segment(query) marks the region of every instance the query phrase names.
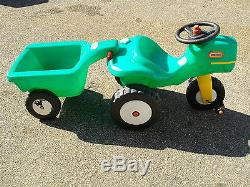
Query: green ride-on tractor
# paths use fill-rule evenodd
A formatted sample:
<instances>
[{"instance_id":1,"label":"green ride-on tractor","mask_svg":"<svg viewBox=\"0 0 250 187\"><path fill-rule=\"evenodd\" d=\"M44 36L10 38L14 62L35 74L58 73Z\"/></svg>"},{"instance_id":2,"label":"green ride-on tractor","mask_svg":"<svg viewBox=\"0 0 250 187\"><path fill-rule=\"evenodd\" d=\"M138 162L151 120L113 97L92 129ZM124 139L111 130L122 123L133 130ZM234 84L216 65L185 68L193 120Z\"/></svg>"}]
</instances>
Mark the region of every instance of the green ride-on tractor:
<instances>
[{"instance_id":1,"label":"green ride-on tractor","mask_svg":"<svg viewBox=\"0 0 250 187\"><path fill-rule=\"evenodd\" d=\"M223 102L225 95L225 91L221 82L216 78L211 76L212 73L223 73L232 71L234 67L237 56L237 43L234 37L229 36L219 35L220 28L217 24L210 22L195 22L181 27L176 33L176 40L182 43L188 44L185 52L179 57L174 57L165 52L158 44L148 37L140 35L120 40L107 40L93 43L89 43L85 41L73 41L41 43L35 43L28 45L15 61L8 73L7 77L10 82L14 82L22 92L28 91L29 95L26 101L26 107L30 114L39 119L46 120L56 117L59 113L61 108L61 103L58 97L71 97L79 95L83 92L89 67L92 64L107 56L107 62L108 70L122 87L112 96L111 106L112 115L113 119L123 126L135 129L144 128L157 121L159 117L159 97L155 94L154 89L171 85L178 85L189 79L190 83L186 92L186 98L191 107L200 110L204 110L215 109L218 114L223 114Z\"/></svg>"}]
</instances>

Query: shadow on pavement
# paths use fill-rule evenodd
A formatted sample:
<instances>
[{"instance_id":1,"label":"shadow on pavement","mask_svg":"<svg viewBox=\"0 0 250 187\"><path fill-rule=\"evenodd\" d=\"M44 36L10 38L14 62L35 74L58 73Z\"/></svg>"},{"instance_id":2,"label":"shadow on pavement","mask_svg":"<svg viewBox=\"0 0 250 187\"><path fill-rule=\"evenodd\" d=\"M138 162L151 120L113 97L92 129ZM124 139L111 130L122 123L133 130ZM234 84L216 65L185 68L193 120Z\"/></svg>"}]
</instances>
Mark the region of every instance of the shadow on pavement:
<instances>
[{"instance_id":1,"label":"shadow on pavement","mask_svg":"<svg viewBox=\"0 0 250 187\"><path fill-rule=\"evenodd\" d=\"M223 117L217 115L212 111L198 111L191 109L188 105L184 94L163 90L158 90L162 100L161 119L151 127L142 131L133 131L120 128L113 122L110 116L110 100L104 99L102 95L93 91L86 90L83 94L77 97L65 99L59 119L43 122L49 126L74 132L81 140L97 144L113 145L161 150L166 148L170 148L195 153L213 155L219 155L233 157L242 157L247 155L250 151L248 141L250 138L250 116L228 109Z\"/></svg>"},{"instance_id":2,"label":"shadow on pavement","mask_svg":"<svg viewBox=\"0 0 250 187\"><path fill-rule=\"evenodd\" d=\"M50 1L48 0L0 0L0 5L2 5L16 8L20 8L24 7L31 6L44 3L48 3Z\"/></svg>"}]
</instances>

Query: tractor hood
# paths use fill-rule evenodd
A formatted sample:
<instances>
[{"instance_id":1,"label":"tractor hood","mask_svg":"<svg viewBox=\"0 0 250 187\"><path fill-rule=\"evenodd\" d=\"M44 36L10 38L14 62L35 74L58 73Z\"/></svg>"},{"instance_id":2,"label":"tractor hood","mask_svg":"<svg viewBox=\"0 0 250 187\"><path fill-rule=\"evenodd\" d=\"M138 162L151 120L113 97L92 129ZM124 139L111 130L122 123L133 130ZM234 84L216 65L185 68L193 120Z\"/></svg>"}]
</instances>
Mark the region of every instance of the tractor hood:
<instances>
[{"instance_id":1,"label":"tractor hood","mask_svg":"<svg viewBox=\"0 0 250 187\"><path fill-rule=\"evenodd\" d=\"M210 41L200 44L196 45L194 44L189 46L187 51L191 52L192 55L199 59L200 63L203 67L206 66L211 72L215 73L230 72L234 68L236 59L237 59L237 43L236 39L230 36L226 36L220 35L214 39Z\"/></svg>"}]
</instances>

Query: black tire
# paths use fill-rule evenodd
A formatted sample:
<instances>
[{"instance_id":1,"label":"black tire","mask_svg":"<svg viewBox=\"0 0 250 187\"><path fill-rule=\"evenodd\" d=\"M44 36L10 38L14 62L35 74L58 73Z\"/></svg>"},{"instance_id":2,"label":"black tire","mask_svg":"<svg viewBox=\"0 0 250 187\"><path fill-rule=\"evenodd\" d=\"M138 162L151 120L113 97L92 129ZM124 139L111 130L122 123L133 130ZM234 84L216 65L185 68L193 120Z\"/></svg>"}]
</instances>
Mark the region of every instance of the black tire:
<instances>
[{"instance_id":1,"label":"black tire","mask_svg":"<svg viewBox=\"0 0 250 187\"><path fill-rule=\"evenodd\" d=\"M192 81L187 88L186 93L186 97L189 104L192 108L199 110L208 110L213 109L223 104L223 101L225 97L225 90L223 85L221 82L221 81L214 77L212 77L212 89L216 92L216 96L217 95L215 100L209 104L202 104L199 102L198 102L196 98L196 94L199 92L199 88L197 79Z\"/></svg>"},{"instance_id":2,"label":"black tire","mask_svg":"<svg viewBox=\"0 0 250 187\"><path fill-rule=\"evenodd\" d=\"M131 87L125 87L120 89L113 95L112 100L111 113L112 111L112 117L121 127L133 129L141 129L145 128L149 126L158 120L159 116L159 111L158 98L154 92L144 87L140 86L135 86Z\"/></svg>"},{"instance_id":3,"label":"black tire","mask_svg":"<svg viewBox=\"0 0 250 187\"><path fill-rule=\"evenodd\" d=\"M61 103L58 97L54 94L48 91L40 90L38 91L31 92L26 100L26 108L31 115L39 119L43 120L47 120L55 118L59 113L61 109Z\"/></svg>"}]
</instances>

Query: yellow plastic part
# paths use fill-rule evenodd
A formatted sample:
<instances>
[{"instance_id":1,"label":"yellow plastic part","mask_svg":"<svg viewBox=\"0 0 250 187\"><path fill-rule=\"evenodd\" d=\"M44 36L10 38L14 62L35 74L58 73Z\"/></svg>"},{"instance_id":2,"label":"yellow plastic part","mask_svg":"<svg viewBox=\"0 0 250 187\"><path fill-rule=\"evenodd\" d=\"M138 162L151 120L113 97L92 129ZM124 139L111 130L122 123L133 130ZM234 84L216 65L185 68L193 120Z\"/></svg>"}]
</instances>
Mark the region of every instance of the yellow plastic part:
<instances>
[{"instance_id":1,"label":"yellow plastic part","mask_svg":"<svg viewBox=\"0 0 250 187\"><path fill-rule=\"evenodd\" d=\"M197 78L198 83L202 99L204 103L208 103L212 102L212 79L210 73L209 75L199 76Z\"/></svg>"}]
</instances>

